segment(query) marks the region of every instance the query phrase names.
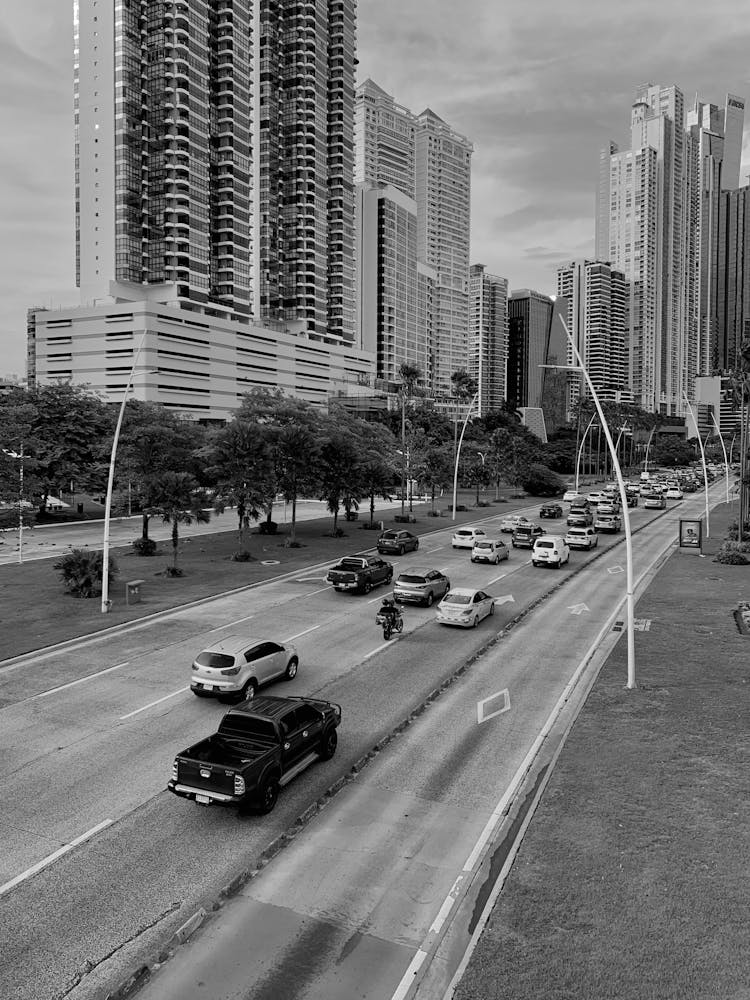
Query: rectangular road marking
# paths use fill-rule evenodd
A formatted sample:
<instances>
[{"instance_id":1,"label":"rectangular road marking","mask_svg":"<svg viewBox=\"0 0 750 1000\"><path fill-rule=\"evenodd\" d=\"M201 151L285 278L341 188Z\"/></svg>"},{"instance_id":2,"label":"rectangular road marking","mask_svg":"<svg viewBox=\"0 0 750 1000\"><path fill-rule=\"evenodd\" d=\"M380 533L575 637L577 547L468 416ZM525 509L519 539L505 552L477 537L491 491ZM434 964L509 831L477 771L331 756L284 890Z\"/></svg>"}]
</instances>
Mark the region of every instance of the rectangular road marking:
<instances>
[{"instance_id":1,"label":"rectangular road marking","mask_svg":"<svg viewBox=\"0 0 750 1000\"><path fill-rule=\"evenodd\" d=\"M31 700L41 699L50 695L98 677L128 665L130 661L124 661L124 662L78 679L74 681L55 687L34 696Z\"/></svg>"},{"instance_id":2,"label":"rectangular road marking","mask_svg":"<svg viewBox=\"0 0 750 1000\"><path fill-rule=\"evenodd\" d=\"M208 634L247 621L251 619L255 615L249 615L236 620L231 622L225 623L210 630Z\"/></svg>"},{"instance_id":3,"label":"rectangular road marking","mask_svg":"<svg viewBox=\"0 0 750 1000\"><path fill-rule=\"evenodd\" d=\"M113 823L112 819L106 819L25 871L0 887L0 897L14 887L45 868L56 860Z\"/></svg>"},{"instance_id":4,"label":"rectangular road marking","mask_svg":"<svg viewBox=\"0 0 750 1000\"><path fill-rule=\"evenodd\" d=\"M190 690L189 686L182 688L144 706L119 718L119 722L125 720L161 703L186 691Z\"/></svg>"},{"instance_id":5,"label":"rectangular road marking","mask_svg":"<svg viewBox=\"0 0 750 1000\"><path fill-rule=\"evenodd\" d=\"M311 632L321 627L321 625L315 625L301 632L291 636L281 641L286 642L290 642L293 640Z\"/></svg>"}]
</instances>

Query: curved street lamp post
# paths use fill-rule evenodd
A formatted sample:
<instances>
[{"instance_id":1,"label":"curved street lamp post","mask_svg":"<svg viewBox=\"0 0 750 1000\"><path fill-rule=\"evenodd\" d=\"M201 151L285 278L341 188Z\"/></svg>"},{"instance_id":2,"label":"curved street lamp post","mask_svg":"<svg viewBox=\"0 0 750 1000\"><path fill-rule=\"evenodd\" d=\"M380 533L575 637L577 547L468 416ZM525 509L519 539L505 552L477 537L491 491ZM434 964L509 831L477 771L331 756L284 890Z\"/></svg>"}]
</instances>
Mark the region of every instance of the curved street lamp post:
<instances>
[{"instance_id":1,"label":"curved street lamp post","mask_svg":"<svg viewBox=\"0 0 750 1000\"><path fill-rule=\"evenodd\" d=\"M636 685L634 638L634 593L631 525L625 485L615 446L599 398L566 323L562 316L560 320L567 337L577 365L543 365L539 367L577 370L582 373L599 416L601 427L604 431L618 485L625 532L626 554L627 659L627 689L634 689Z\"/></svg>"},{"instance_id":2,"label":"curved street lamp post","mask_svg":"<svg viewBox=\"0 0 750 1000\"><path fill-rule=\"evenodd\" d=\"M457 484L459 463L461 447L465 431L473 409L478 399L479 390L474 395L467 411L463 424L461 433L457 445L454 471L452 519L454 522L456 518Z\"/></svg>"}]
</instances>

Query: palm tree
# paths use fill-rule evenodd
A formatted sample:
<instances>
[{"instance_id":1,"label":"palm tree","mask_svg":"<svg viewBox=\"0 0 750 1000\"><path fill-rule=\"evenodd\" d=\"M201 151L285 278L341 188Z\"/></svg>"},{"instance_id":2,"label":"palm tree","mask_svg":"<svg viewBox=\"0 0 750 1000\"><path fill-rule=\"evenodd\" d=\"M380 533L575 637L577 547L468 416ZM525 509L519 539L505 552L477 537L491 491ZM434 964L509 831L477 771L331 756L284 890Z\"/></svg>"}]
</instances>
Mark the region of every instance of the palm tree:
<instances>
[{"instance_id":1,"label":"palm tree","mask_svg":"<svg viewBox=\"0 0 750 1000\"><path fill-rule=\"evenodd\" d=\"M173 576L181 575L178 565L179 524L189 525L195 522L207 524L210 520L210 512L203 509L197 482L191 474L182 472L165 472L155 479L153 485L154 512L161 515L164 523L172 526L171 534L173 553L173 561L168 573Z\"/></svg>"}]
</instances>

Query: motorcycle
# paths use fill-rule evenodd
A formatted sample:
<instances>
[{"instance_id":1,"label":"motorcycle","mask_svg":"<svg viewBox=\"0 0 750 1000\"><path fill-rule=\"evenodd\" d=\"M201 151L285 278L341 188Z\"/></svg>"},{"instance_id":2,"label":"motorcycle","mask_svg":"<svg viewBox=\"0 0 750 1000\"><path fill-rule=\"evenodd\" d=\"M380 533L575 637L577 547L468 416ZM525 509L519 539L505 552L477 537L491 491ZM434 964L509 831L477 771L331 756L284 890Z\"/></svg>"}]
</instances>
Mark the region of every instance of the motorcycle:
<instances>
[{"instance_id":1,"label":"motorcycle","mask_svg":"<svg viewBox=\"0 0 750 1000\"><path fill-rule=\"evenodd\" d=\"M384 639L389 640L394 632L401 633L403 629L403 618L399 610L396 614L386 614L378 612L375 619L376 623L382 626Z\"/></svg>"}]
</instances>

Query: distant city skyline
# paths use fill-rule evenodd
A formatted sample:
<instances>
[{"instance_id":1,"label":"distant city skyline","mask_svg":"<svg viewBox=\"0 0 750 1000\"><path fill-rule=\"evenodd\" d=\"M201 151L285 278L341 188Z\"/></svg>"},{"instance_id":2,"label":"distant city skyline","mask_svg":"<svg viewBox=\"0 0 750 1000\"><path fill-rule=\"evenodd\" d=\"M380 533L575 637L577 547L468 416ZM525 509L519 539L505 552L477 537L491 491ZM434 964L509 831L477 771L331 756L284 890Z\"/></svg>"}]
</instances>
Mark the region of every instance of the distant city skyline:
<instances>
[{"instance_id":1,"label":"distant city skyline","mask_svg":"<svg viewBox=\"0 0 750 1000\"><path fill-rule=\"evenodd\" d=\"M710 6L667 0L655 8L639 0L620 10L575 0L562 6L549 0L526 4L513 0L500 5L484 0L472 5L470 18L451 0L405 4L387 0L377 5L360 5L358 13L358 82L370 76L397 101L419 112L429 107L475 144L472 165L472 263L483 263L489 272L508 278L510 288L531 287L547 294L554 293L556 266L566 260L594 255L594 199L600 150L610 138L622 142L629 129L628 109L638 86L649 80L680 87L689 101L696 92L706 101L722 102L727 91L750 99L750 73L745 65L748 37L740 2L723 0ZM13 5L0 30L0 121L5 139L0 165L0 217L3 221L2 264L0 268L0 342L4 348L0 373L24 374L26 307L76 304L74 231L72 3L39 0L32 6ZM740 180L747 183L749 134L746 130Z\"/></svg>"}]
</instances>

